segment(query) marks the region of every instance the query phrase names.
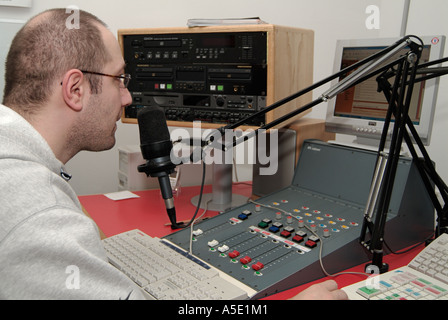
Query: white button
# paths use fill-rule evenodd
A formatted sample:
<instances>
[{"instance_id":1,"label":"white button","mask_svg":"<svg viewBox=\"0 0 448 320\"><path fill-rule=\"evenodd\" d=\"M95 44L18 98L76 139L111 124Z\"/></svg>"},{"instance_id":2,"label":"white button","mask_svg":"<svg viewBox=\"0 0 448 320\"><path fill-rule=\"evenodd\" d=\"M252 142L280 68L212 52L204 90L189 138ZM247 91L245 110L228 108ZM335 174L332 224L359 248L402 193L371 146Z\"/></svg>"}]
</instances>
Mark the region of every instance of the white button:
<instances>
[{"instance_id":1,"label":"white button","mask_svg":"<svg viewBox=\"0 0 448 320\"><path fill-rule=\"evenodd\" d=\"M222 245L224 246L218 247L218 251L221 252L225 252L229 250L229 247L226 245Z\"/></svg>"},{"instance_id":2,"label":"white button","mask_svg":"<svg viewBox=\"0 0 448 320\"><path fill-rule=\"evenodd\" d=\"M203 231L200 229L195 230L193 231L193 235L197 236L203 234Z\"/></svg>"},{"instance_id":3,"label":"white button","mask_svg":"<svg viewBox=\"0 0 448 320\"><path fill-rule=\"evenodd\" d=\"M209 241L208 244L209 247L214 247L218 245L220 243L216 240L211 240L213 241Z\"/></svg>"}]
</instances>

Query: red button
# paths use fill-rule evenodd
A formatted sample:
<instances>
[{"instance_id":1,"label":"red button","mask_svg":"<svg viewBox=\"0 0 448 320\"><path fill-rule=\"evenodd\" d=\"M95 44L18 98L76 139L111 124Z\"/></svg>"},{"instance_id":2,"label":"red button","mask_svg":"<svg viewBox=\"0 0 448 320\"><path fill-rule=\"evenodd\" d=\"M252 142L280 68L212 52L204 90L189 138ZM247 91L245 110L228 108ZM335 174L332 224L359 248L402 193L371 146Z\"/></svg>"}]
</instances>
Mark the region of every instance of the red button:
<instances>
[{"instance_id":1,"label":"red button","mask_svg":"<svg viewBox=\"0 0 448 320\"><path fill-rule=\"evenodd\" d=\"M240 253L236 250L233 250L235 251L229 253L229 257L233 259L234 258L238 257Z\"/></svg>"},{"instance_id":2,"label":"red button","mask_svg":"<svg viewBox=\"0 0 448 320\"><path fill-rule=\"evenodd\" d=\"M292 240L298 243L302 242L303 241L303 237L297 235L293 237Z\"/></svg>"},{"instance_id":3,"label":"red button","mask_svg":"<svg viewBox=\"0 0 448 320\"><path fill-rule=\"evenodd\" d=\"M240 262L245 265L251 262L252 260L249 256L245 256L245 257L240 259Z\"/></svg>"},{"instance_id":4,"label":"red button","mask_svg":"<svg viewBox=\"0 0 448 320\"><path fill-rule=\"evenodd\" d=\"M312 248L316 247L316 242L309 240L305 243L305 247L306 246L310 248Z\"/></svg>"},{"instance_id":5,"label":"red button","mask_svg":"<svg viewBox=\"0 0 448 320\"><path fill-rule=\"evenodd\" d=\"M252 265L252 269L256 271L257 271L261 270L264 266L261 262L257 262L257 263Z\"/></svg>"},{"instance_id":6,"label":"red button","mask_svg":"<svg viewBox=\"0 0 448 320\"><path fill-rule=\"evenodd\" d=\"M291 234L291 233L287 231L283 231L279 234L283 237L288 238Z\"/></svg>"}]
</instances>

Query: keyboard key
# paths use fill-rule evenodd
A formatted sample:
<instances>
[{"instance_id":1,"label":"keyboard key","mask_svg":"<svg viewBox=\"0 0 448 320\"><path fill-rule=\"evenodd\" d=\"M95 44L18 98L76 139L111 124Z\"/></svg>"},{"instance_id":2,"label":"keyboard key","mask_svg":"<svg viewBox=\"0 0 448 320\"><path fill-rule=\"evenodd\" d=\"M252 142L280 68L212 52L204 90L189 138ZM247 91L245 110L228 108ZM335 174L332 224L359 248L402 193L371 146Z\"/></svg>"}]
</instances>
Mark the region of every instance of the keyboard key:
<instances>
[{"instance_id":1,"label":"keyboard key","mask_svg":"<svg viewBox=\"0 0 448 320\"><path fill-rule=\"evenodd\" d=\"M367 299L369 299L378 294L382 292L381 291L377 289L371 288L369 288L366 286L358 289L357 292L359 294Z\"/></svg>"},{"instance_id":2,"label":"keyboard key","mask_svg":"<svg viewBox=\"0 0 448 320\"><path fill-rule=\"evenodd\" d=\"M441 296L442 294L442 292L432 287L425 287L425 289L424 290L435 297L436 297L436 298Z\"/></svg>"},{"instance_id":3,"label":"keyboard key","mask_svg":"<svg viewBox=\"0 0 448 320\"><path fill-rule=\"evenodd\" d=\"M447 284L448 284L448 276L442 273L436 273L434 277L439 280Z\"/></svg>"},{"instance_id":4,"label":"keyboard key","mask_svg":"<svg viewBox=\"0 0 448 320\"><path fill-rule=\"evenodd\" d=\"M389 289L393 288L393 285L390 283L383 280L379 282L379 284L388 290Z\"/></svg>"}]
</instances>

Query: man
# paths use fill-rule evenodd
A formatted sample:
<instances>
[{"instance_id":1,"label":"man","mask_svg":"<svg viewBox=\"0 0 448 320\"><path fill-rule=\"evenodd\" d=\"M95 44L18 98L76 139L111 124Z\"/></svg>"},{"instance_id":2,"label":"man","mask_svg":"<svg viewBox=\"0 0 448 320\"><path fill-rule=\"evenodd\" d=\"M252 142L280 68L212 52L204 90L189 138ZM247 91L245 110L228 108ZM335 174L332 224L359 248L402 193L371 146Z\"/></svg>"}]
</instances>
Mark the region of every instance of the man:
<instances>
[{"instance_id":1,"label":"man","mask_svg":"<svg viewBox=\"0 0 448 320\"><path fill-rule=\"evenodd\" d=\"M124 74L124 63L118 43L113 35L99 19L83 10L79 12L79 29L66 27L67 14L64 9L52 9L44 12L31 19L18 33L12 43L6 63L4 99L0 112L0 299L143 299L142 294L134 283L108 263L96 225L84 215L76 195L67 182L71 177L64 171L64 164L82 150L100 151L112 148L115 143L116 122L120 119L123 107L131 103L131 96L126 87L130 77ZM324 285L316 286L300 294L297 298L313 298L317 297L346 298L332 281Z\"/></svg>"},{"instance_id":2,"label":"man","mask_svg":"<svg viewBox=\"0 0 448 320\"><path fill-rule=\"evenodd\" d=\"M0 220L0 298L17 299L112 299L141 298L141 294L130 280L125 279L120 272L108 266L96 227L91 220L83 215L80 205L74 192L66 181L67 177L63 165L81 150L99 151L112 148L115 143L116 122L120 117L123 107L131 103L131 97L123 82L124 63L117 41L105 25L96 18L84 12L80 13L80 29L68 29L66 25L67 13L62 9L44 12L31 20L17 35L13 41L6 63L4 103L0 110L0 181L2 190L0 194L1 213ZM97 75L89 72L98 72L118 77ZM73 278L79 275L79 283Z\"/></svg>"}]
</instances>

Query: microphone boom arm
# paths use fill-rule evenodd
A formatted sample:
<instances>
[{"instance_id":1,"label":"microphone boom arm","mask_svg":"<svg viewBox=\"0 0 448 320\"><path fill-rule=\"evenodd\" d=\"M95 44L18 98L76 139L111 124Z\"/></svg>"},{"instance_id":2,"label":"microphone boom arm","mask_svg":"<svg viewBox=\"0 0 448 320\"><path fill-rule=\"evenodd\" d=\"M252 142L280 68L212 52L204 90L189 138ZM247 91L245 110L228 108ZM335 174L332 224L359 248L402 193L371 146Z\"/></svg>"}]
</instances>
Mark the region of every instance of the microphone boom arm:
<instances>
[{"instance_id":1,"label":"microphone boom arm","mask_svg":"<svg viewBox=\"0 0 448 320\"><path fill-rule=\"evenodd\" d=\"M339 77L346 75L354 70L356 70L335 85L315 100L300 108L292 111L275 120L256 129L251 133L236 140L226 145L222 145L222 150L224 151L259 134L259 130L267 130L272 128L295 116L300 114L327 100L365 80L374 76L390 65L383 67L377 70L373 70L382 63L394 55L400 50L409 45L411 41L410 36L406 36L388 47L358 62L353 64L334 74L314 84L280 100L244 119L232 124L217 129L223 136L226 129L236 129L250 120L265 114L301 96L322 86ZM396 61L391 64L396 64Z\"/></svg>"}]
</instances>

